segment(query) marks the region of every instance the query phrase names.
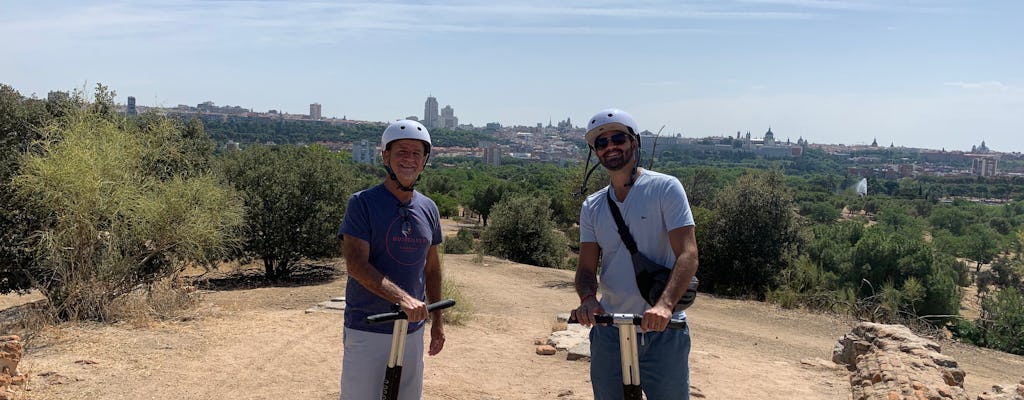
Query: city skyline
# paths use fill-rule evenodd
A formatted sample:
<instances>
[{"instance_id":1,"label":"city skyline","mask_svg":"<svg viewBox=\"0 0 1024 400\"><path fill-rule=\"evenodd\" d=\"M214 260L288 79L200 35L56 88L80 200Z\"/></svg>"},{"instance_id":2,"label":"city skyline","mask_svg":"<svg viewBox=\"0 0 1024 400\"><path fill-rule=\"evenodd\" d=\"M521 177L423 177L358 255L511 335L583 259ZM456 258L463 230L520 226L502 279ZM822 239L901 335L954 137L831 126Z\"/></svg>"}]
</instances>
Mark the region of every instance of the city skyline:
<instances>
[{"instance_id":1,"label":"city skyline","mask_svg":"<svg viewBox=\"0 0 1024 400\"><path fill-rule=\"evenodd\" d=\"M1018 139L1024 126L1024 53L1016 38L1024 37L1024 28L1015 20L1024 10L1024 3L1012 1L963 2L939 0L889 1L831 0L626 1L541 3L521 0L496 4L438 0L426 5L401 1L371 3L283 1L219 2L194 0L117 3L90 1L6 2L0 21L0 33L11 38L0 66L0 81L25 95L44 97L49 90L88 90L101 82L117 92L119 104L134 95L139 106L195 105L211 99L218 104L306 115L313 103L322 104L322 116L384 122L422 113L425 97L434 96L455 109L461 124L531 125L569 118L580 126L596 111L610 106L625 109L636 117L641 129L688 137L727 136L750 130L757 137L771 127L781 141L803 138L815 143L890 145L966 151L983 141L995 152L1024 152L1024 140Z\"/></svg>"}]
</instances>

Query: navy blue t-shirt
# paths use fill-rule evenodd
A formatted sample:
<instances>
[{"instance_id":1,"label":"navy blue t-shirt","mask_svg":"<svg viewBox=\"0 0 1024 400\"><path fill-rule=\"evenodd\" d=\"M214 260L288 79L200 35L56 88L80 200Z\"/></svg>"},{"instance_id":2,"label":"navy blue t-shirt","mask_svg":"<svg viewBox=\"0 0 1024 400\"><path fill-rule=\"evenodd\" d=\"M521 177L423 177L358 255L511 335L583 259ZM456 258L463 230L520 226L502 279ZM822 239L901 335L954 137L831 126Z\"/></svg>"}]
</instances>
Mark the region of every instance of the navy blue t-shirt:
<instances>
[{"instance_id":1,"label":"navy blue t-shirt","mask_svg":"<svg viewBox=\"0 0 1024 400\"><path fill-rule=\"evenodd\" d=\"M441 244L442 238L439 213L436 203L416 190L409 204L403 204L381 184L369 189L353 194L348 202L344 219L339 230L339 236L346 234L367 241L369 245L369 263L391 281L414 297L425 301L425 263L430 246ZM347 281L346 292L345 326L357 330L384 333L392 333L392 324L366 324L363 319L370 315L394 311L393 304L371 292L350 276ZM409 333L422 328L424 321L409 324Z\"/></svg>"}]
</instances>

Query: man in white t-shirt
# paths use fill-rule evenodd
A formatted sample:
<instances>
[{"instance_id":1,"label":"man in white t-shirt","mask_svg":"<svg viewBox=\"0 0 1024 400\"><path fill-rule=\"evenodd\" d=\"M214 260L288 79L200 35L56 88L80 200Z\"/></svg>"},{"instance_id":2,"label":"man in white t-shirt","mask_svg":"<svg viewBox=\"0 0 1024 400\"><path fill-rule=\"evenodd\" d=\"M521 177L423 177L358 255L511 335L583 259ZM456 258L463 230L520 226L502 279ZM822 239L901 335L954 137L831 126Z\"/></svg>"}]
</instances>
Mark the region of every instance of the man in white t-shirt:
<instances>
[{"instance_id":1,"label":"man in white t-shirt","mask_svg":"<svg viewBox=\"0 0 1024 400\"><path fill-rule=\"evenodd\" d=\"M641 388L650 400L689 400L689 378L688 357L691 345L688 327L681 329L665 329L671 319L686 319L685 311L672 312L697 270L698 257L693 218L685 192L677 178L638 167L640 140L636 121L627 113L616 108L600 111L589 121L586 140L610 176L610 185L589 196L583 203L580 216L580 257L575 279L575 288L581 300L573 315L582 325L591 326L591 378L595 400L621 399L623 395L618 328L594 324L594 315L609 313L643 314L637 337ZM665 289L653 305L649 304L638 288L630 252L622 241L608 201L609 197L616 205L640 252L656 263L672 268Z\"/></svg>"}]
</instances>

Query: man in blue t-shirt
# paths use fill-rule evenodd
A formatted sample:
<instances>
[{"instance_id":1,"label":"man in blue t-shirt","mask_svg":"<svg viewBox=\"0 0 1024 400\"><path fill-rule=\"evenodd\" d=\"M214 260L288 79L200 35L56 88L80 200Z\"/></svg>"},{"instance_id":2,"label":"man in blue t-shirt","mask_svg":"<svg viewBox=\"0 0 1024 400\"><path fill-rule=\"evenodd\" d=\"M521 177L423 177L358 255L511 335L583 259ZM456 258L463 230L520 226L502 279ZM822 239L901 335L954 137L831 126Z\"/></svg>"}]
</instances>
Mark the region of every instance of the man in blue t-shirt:
<instances>
[{"instance_id":1,"label":"man in blue t-shirt","mask_svg":"<svg viewBox=\"0 0 1024 400\"><path fill-rule=\"evenodd\" d=\"M382 157L387 176L381 185L353 194L349 201L339 233L343 240L343 248L348 274L344 323L344 352L341 381L341 400L360 400L380 398L392 339L392 326L388 324L371 325L364 322L366 316L394 311L392 307L396 304L408 315L409 326L399 390L399 400L416 400L422 397L423 365L423 327L428 316L426 305L441 300L441 284L442 274L438 250L442 238L438 208L432 200L413 189L426 164L432 146L427 128L415 121L403 120L388 125L382 136ZM429 355L436 355L442 350L445 340L441 310L431 312Z\"/></svg>"},{"instance_id":2,"label":"man in blue t-shirt","mask_svg":"<svg viewBox=\"0 0 1024 400\"><path fill-rule=\"evenodd\" d=\"M611 184L586 198L582 206L580 217L580 254L574 285L580 298L580 306L571 313L582 325L591 326L591 379L595 400L623 399L623 380L620 352L619 330L614 326L595 325L594 315L607 313L643 315L637 339L641 389L650 400L685 400L689 398L689 378L688 357L691 345L688 326L681 329L666 329L670 319L686 319L685 311L672 312L697 271L698 257L693 218L685 192L677 178L639 167L639 133L635 120L623 110L609 109L600 112L589 120L586 140L609 175ZM612 203L618 209L636 244L638 251L657 264L672 268L666 286L659 298L649 303L639 290L630 253L623 241L612 213Z\"/></svg>"}]
</instances>

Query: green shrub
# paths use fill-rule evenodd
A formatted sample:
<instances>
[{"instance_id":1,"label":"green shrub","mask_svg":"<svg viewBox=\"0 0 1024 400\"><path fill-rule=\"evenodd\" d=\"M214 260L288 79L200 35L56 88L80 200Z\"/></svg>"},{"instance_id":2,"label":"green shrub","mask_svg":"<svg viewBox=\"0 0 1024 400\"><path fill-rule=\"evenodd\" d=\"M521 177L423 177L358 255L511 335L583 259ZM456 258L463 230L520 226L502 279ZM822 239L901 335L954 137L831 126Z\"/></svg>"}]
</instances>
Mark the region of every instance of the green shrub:
<instances>
[{"instance_id":1,"label":"green shrub","mask_svg":"<svg viewBox=\"0 0 1024 400\"><path fill-rule=\"evenodd\" d=\"M160 137L173 141L180 133L176 124L157 124L144 136L129 124L113 120L97 111L75 111L47 126L44 131L47 139L38 151L25 158L21 172L11 181L18 195L40 222L40 227L30 245L39 265L31 271L34 284L47 298L60 318L106 320L111 302L133 291L135 287L175 273L188 262L205 263L225 255L237 245L243 212L238 194L211 175L182 164L164 166L158 174L151 161L157 158L152 152L167 152L169 146L150 148L145 138Z\"/></svg>"},{"instance_id":2,"label":"green shrub","mask_svg":"<svg viewBox=\"0 0 1024 400\"><path fill-rule=\"evenodd\" d=\"M566 259L564 265L564 269L570 270L572 271L576 271L578 267L579 257L577 256L573 256Z\"/></svg>"},{"instance_id":3,"label":"green shrub","mask_svg":"<svg viewBox=\"0 0 1024 400\"><path fill-rule=\"evenodd\" d=\"M567 240L551 220L550 202L546 199L523 195L504 198L495 205L490 216L490 222L483 232L481 239L482 248L489 254L517 262L546 267L561 268L568 248Z\"/></svg>"},{"instance_id":4,"label":"green shrub","mask_svg":"<svg viewBox=\"0 0 1024 400\"><path fill-rule=\"evenodd\" d=\"M999 290L984 300L982 305L983 317L977 322L984 338L985 346L1014 354L1024 355L1024 335L1020 335L1024 330L1024 293L1011 287Z\"/></svg>"},{"instance_id":5,"label":"green shrub","mask_svg":"<svg viewBox=\"0 0 1024 400\"><path fill-rule=\"evenodd\" d=\"M455 236L446 236L442 244L444 254L469 254L474 252L475 246L474 240L471 232L464 228L460 228Z\"/></svg>"},{"instance_id":6,"label":"green shrub","mask_svg":"<svg viewBox=\"0 0 1024 400\"><path fill-rule=\"evenodd\" d=\"M799 299L800 295L791 288L783 287L768 292L766 295L766 301L776 304L783 308L789 309L793 309L798 307L800 303Z\"/></svg>"}]
</instances>

